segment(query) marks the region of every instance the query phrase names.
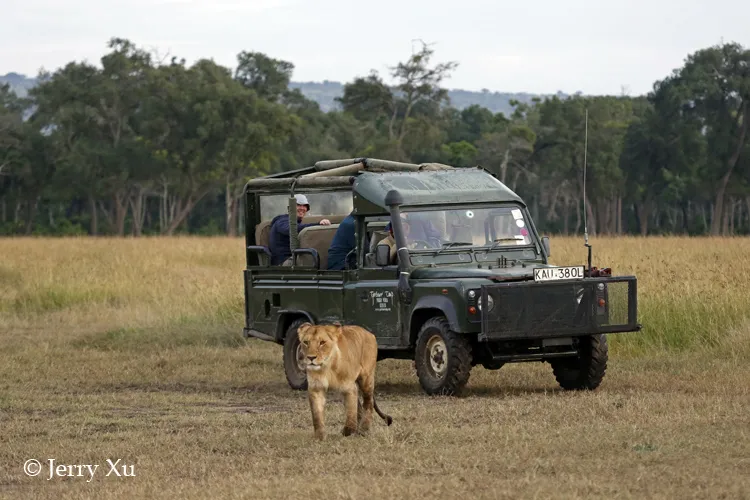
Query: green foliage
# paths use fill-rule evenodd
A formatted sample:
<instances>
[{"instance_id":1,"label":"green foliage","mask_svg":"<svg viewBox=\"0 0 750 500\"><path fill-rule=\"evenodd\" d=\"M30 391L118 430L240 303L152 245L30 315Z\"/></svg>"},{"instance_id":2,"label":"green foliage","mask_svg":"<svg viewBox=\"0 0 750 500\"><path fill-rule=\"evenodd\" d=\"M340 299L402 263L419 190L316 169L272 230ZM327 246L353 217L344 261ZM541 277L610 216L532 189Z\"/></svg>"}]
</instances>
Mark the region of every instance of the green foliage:
<instances>
[{"instance_id":1,"label":"green foliage","mask_svg":"<svg viewBox=\"0 0 750 500\"><path fill-rule=\"evenodd\" d=\"M256 51L240 51L235 69L226 68L207 58L188 65L175 57L164 63L126 39L112 38L100 67L73 61L51 74L41 74L22 99L13 90L20 84L0 85L0 234L70 235L75 234L235 234L242 229L242 189L248 178L304 167L324 158L371 156L414 162L442 162L460 166L482 165L526 199L538 226L544 232L582 233L584 218L590 234L750 233L750 51L733 42L700 50L688 56L683 66L657 83L647 96L513 96L501 112L491 104L470 104L442 85L458 63L433 63L434 51L427 44L390 68L391 84L374 71L341 86L326 81L326 92L338 93L335 110L321 96L311 100L292 79L294 64ZM584 162L587 166L584 199Z\"/></svg>"}]
</instances>

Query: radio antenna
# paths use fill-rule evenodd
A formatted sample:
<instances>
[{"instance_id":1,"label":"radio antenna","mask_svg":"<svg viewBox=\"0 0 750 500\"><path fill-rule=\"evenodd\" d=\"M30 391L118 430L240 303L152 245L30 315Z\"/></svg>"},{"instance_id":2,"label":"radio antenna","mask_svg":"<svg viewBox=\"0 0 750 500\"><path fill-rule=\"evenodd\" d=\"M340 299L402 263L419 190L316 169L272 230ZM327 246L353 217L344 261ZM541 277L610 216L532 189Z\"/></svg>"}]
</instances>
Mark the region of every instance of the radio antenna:
<instances>
[{"instance_id":1,"label":"radio antenna","mask_svg":"<svg viewBox=\"0 0 750 500\"><path fill-rule=\"evenodd\" d=\"M585 107L585 129L584 152L583 179L583 200L584 222L584 237L585 241L584 245L588 250L588 276L591 277L592 264L591 263L592 258L591 255L591 246L588 241L587 219L586 190L587 153L588 125L588 111Z\"/></svg>"}]
</instances>

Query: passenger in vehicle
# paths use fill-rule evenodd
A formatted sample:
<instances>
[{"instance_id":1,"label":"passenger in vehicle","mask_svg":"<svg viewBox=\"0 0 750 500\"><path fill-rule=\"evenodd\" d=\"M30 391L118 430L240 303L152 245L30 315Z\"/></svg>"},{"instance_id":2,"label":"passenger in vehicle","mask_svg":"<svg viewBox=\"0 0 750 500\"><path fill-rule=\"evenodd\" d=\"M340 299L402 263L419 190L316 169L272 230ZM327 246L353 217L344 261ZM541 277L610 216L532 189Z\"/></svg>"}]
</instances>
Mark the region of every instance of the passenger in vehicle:
<instances>
[{"instance_id":1,"label":"passenger in vehicle","mask_svg":"<svg viewBox=\"0 0 750 500\"><path fill-rule=\"evenodd\" d=\"M427 216L429 215L421 213L422 214L410 214L409 219L411 227L410 237L412 241L421 240L433 244L436 242L429 240L438 240L438 247L441 240L442 242L442 233Z\"/></svg>"},{"instance_id":2,"label":"passenger in vehicle","mask_svg":"<svg viewBox=\"0 0 750 500\"><path fill-rule=\"evenodd\" d=\"M356 247L355 232L355 220L352 212L341 221L332 241L328 251L328 270L344 270L346 267L346 261L347 255ZM351 264L356 265L356 258Z\"/></svg>"},{"instance_id":3,"label":"passenger in vehicle","mask_svg":"<svg viewBox=\"0 0 750 500\"><path fill-rule=\"evenodd\" d=\"M385 230L388 231L389 235L378 242L378 245L388 245L390 248L390 264L397 264L397 248L392 226L390 222L386 225ZM408 240L410 236L410 226L409 221L405 215L406 214L401 214L401 223L405 239L408 246Z\"/></svg>"},{"instance_id":4,"label":"passenger in vehicle","mask_svg":"<svg viewBox=\"0 0 750 500\"><path fill-rule=\"evenodd\" d=\"M282 214L274 217L271 223L269 238L269 250L271 253L271 265L291 265L290 233L289 214ZM320 225L329 225L332 223L327 219L322 219L321 221L307 224L301 224L301 220L310 209L309 203L305 195L301 194L296 194L297 222L297 230L299 232L306 227Z\"/></svg>"}]
</instances>

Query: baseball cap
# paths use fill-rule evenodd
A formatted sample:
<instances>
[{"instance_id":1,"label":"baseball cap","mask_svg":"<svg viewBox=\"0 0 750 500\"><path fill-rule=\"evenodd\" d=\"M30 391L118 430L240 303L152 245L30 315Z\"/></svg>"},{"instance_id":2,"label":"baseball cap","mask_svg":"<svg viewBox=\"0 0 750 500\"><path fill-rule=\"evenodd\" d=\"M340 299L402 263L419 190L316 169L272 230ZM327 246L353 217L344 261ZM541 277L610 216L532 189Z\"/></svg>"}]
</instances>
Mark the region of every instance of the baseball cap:
<instances>
[{"instance_id":1,"label":"baseball cap","mask_svg":"<svg viewBox=\"0 0 750 500\"><path fill-rule=\"evenodd\" d=\"M303 194L295 194L296 203L300 205L307 205L307 206L309 210L310 206L307 197Z\"/></svg>"}]
</instances>

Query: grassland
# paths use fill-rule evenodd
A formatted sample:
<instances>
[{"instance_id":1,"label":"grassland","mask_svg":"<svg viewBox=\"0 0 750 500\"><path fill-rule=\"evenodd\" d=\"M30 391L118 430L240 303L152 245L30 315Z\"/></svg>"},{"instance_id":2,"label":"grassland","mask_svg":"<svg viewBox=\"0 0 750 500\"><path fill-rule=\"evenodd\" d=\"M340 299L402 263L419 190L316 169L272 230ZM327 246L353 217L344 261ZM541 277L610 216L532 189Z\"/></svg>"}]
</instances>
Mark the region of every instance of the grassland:
<instances>
[{"instance_id":1,"label":"grassland","mask_svg":"<svg viewBox=\"0 0 750 500\"><path fill-rule=\"evenodd\" d=\"M103 239L1 239L0 249L0 496L7 498L431 498L604 498L734 498L750 496L750 414L750 295L746 294L750 276L750 239L594 238L594 265L611 266L616 274L636 274L639 279L641 333L610 337L610 365L603 385L594 393L559 392L548 364L509 365L496 372L474 367L465 398L430 398L422 393L409 361L381 361L376 389L380 407L395 418L391 428L376 419L370 437L342 438L343 406L334 395L327 406L328 441L314 442L305 394L287 388L278 345L242 338L242 241L222 238ZM580 239L552 238L555 264L583 263L586 253ZM48 459L64 464L100 464L93 477L49 478ZM134 466L135 477L105 477L107 457ZM38 477L27 477L21 468L28 458L39 459L45 468Z\"/></svg>"}]
</instances>

